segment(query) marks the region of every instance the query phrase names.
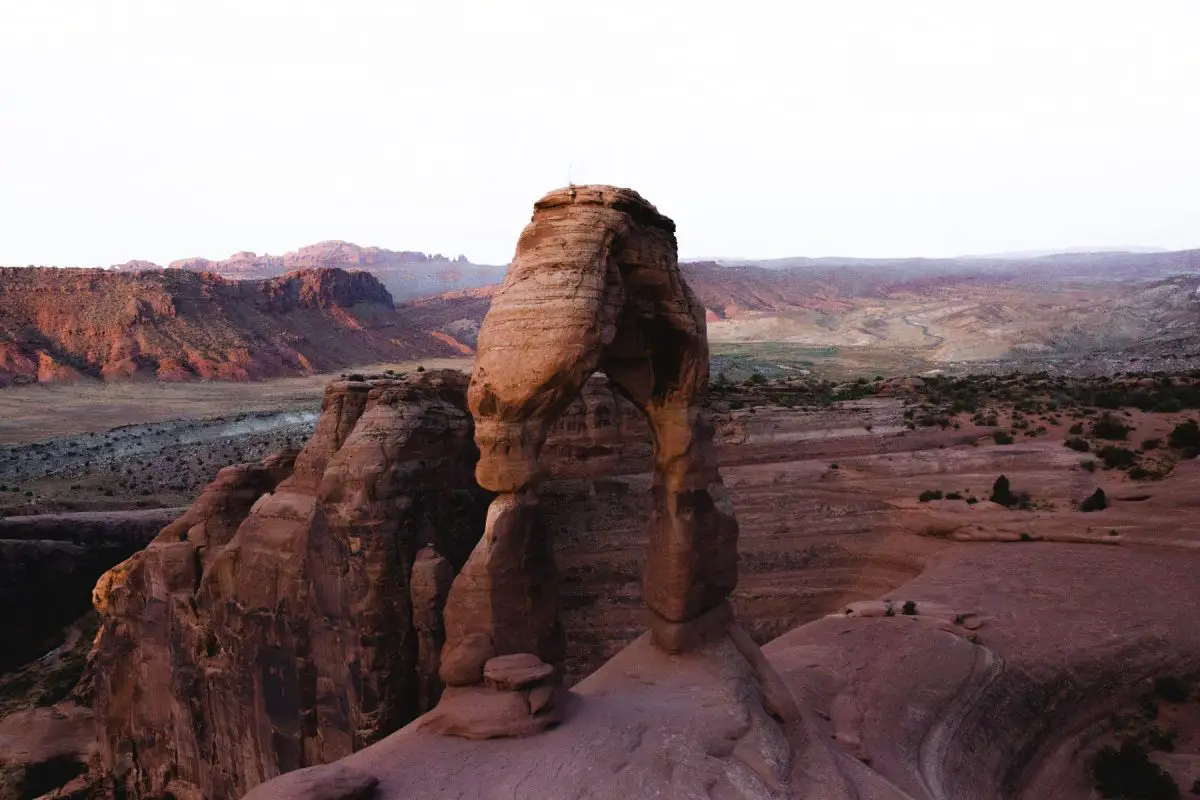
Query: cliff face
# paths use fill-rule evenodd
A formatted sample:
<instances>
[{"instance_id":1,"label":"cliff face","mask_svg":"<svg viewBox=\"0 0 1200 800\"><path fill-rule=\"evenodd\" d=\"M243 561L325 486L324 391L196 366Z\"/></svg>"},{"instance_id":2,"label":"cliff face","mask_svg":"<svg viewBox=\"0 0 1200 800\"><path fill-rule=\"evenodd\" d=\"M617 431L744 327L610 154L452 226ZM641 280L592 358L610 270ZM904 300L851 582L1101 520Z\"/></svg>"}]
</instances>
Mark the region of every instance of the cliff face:
<instances>
[{"instance_id":1,"label":"cliff face","mask_svg":"<svg viewBox=\"0 0 1200 800\"><path fill-rule=\"evenodd\" d=\"M0 268L0 386L69 379L87 375L105 379L156 378L161 380L216 379L245 380L316 372L377 361L457 354L463 349L444 336L433 336L413 326L394 308L388 291L371 274L331 269L306 270L257 281L231 281L212 275L179 270L118 273L99 270Z\"/></svg>"},{"instance_id":2,"label":"cliff face","mask_svg":"<svg viewBox=\"0 0 1200 800\"><path fill-rule=\"evenodd\" d=\"M232 798L276 774L341 758L392 731L435 703L441 688L435 676L442 639L441 608L455 568L463 563L481 528L485 498L471 477L476 456L465 401L465 377L443 370L417 376L334 382L327 391L317 430L282 481L290 460L225 469L182 519L165 529L147 549L105 574L94 597L103 622L92 660L101 760L113 785L133 797Z\"/></svg>"}]
</instances>

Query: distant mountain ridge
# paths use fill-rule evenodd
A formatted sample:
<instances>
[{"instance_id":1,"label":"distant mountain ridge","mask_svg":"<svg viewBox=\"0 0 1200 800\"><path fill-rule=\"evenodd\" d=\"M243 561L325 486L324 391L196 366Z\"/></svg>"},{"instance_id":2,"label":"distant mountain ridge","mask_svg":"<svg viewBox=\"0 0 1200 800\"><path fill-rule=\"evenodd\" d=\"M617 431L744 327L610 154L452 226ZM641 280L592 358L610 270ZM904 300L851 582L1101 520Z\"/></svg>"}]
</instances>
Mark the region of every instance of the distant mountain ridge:
<instances>
[{"instance_id":1,"label":"distant mountain ridge","mask_svg":"<svg viewBox=\"0 0 1200 800\"><path fill-rule=\"evenodd\" d=\"M447 335L420 330L397 311L388 290L371 273L328 268L304 269L274 277L236 281L212 274L179 269L116 272L97 269L34 268L0 268L0 386L78 378L183 380L198 379L246 380L321 372L368 363L465 354L470 350Z\"/></svg>"},{"instance_id":2,"label":"distant mountain ridge","mask_svg":"<svg viewBox=\"0 0 1200 800\"><path fill-rule=\"evenodd\" d=\"M1090 278L1161 278L1173 274L1200 269L1200 249L1177 251L1161 251L1061 252L1042 255L1033 254L1022 256L968 256L956 258L907 257L903 258L817 257L791 257L772 259L721 259L710 262L729 267L758 267L766 269L838 270L851 269L860 274L868 274L881 270L891 270L898 276L908 278L920 275L936 275L986 273L1021 273L1053 267L1070 269L1071 277ZM1060 278L1065 275L1060 271L1052 277Z\"/></svg>"},{"instance_id":3,"label":"distant mountain ridge","mask_svg":"<svg viewBox=\"0 0 1200 800\"><path fill-rule=\"evenodd\" d=\"M1148 354L1166 347L1200 351L1200 250L1160 253L1070 253L1030 259L783 259L788 263L725 265L711 261L681 263L682 273L707 310L710 342L718 343L781 343L802 347L865 348L912 353L935 363L1140 349ZM494 286L415 300L400 308L421 326L471 345L489 305Z\"/></svg>"},{"instance_id":4,"label":"distant mountain ridge","mask_svg":"<svg viewBox=\"0 0 1200 800\"><path fill-rule=\"evenodd\" d=\"M302 269L330 268L361 269L375 274L396 300L401 300L494 283L502 278L507 267L473 264L463 255L452 258L439 254L428 254L416 251L395 251L377 247L365 247L339 240L330 240L306 246L279 256L243 251L222 260L194 257L171 261L166 268L216 274L233 280L263 279ZM112 271L125 272L163 269L158 264L136 260L111 267Z\"/></svg>"}]
</instances>

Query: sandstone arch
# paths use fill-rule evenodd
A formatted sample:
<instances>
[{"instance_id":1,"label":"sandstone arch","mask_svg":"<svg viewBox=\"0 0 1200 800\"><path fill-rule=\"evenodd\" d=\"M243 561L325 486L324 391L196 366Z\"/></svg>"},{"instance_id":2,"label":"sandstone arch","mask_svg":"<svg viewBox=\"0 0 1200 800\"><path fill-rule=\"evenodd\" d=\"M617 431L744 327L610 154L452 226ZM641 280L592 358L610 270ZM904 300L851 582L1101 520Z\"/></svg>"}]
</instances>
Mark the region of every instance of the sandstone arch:
<instances>
[{"instance_id":1,"label":"sandstone arch","mask_svg":"<svg viewBox=\"0 0 1200 800\"><path fill-rule=\"evenodd\" d=\"M604 371L623 394L647 415L654 442L654 507L643 592L656 642L668 649L685 649L698 617L729 619L726 599L737 581L737 524L717 468L711 427L702 405L708 381L708 353L704 309L680 276L673 223L632 190L603 186L579 186L553 191L535 204L533 217L519 238L515 259L479 333L477 357L468 395L480 457L475 477L483 487L498 494L489 512L486 532L450 591L445 616L447 639L440 675L449 687L479 684L489 657L527 652L552 665L563 660L563 634L558 620L556 582L550 540L538 510L539 451L551 426L596 370Z\"/></svg>"}]
</instances>

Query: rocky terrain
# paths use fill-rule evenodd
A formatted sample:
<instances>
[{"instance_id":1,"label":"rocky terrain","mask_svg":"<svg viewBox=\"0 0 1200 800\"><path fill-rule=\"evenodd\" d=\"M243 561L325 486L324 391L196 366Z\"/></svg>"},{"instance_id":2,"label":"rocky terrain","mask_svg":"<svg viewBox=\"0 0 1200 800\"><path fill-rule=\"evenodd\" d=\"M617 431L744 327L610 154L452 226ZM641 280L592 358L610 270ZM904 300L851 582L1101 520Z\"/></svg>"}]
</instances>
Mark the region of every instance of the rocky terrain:
<instances>
[{"instance_id":1,"label":"rocky terrain","mask_svg":"<svg viewBox=\"0 0 1200 800\"><path fill-rule=\"evenodd\" d=\"M264 280L230 281L211 274L177 270L119 273L96 270L0 268L0 385L71 380L86 376L108 380L151 379L174 381L201 379L245 380L311 373L382 361L470 352L448 336L418 329L394 309L391 297L379 281L367 273L328 269L303 270Z\"/></svg>"},{"instance_id":2,"label":"rocky terrain","mask_svg":"<svg viewBox=\"0 0 1200 800\"><path fill-rule=\"evenodd\" d=\"M38 502L68 504L110 447L125 466L109 500L134 506L145 483L179 481L199 497L146 548L107 573L95 588L96 611L32 648L54 648L0 679L0 797L64 796L314 798L486 797L1001 798L1177 798L1200 779L1200 642L1191 611L1200 599L1200 529L1193 513L1200 475L1200 372L1074 376L1053 372L827 380L795 370L712 371L704 351L705 304L678 279L671 223L631 192L579 186L541 201L492 318L474 331L479 354L472 378L440 371L350 375L329 384L313 434L282 411L200 422L186 442L187 423L60 437L7 449L2 463L15 484L60 487ZM62 514L13 520L0 538L54 540ZM166 466L175 447L192 459L244 461L213 474ZM253 455L307 439L304 447L249 461ZM70 540L85 550L95 531Z\"/></svg>"},{"instance_id":3,"label":"rocky terrain","mask_svg":"<svg viewBox=\"0 0 1200 800\"><path fill-rule=\"evenodd\" d=\"M1047 369L1070 374L1101 374L1130 369L1171 371L1194 368L1200 361L1199 250L1174 253L1077 255L1026 261L952 260L840 260L835 264L794 264L795 258L773 268L703 262L681 264L681 270L708 312L709 338L713 344L714 368L739 381L756 371L779 375L812 372L840 378L943 370L962 374L1027 369ZM422 326L470 342L486 312L493 289L482 288L414 301L403 308Z\"/></svg>"},{"instance_id":4,"label":"rocky terrain","mask_svg":"<svg viewBox=\"0 0 1200 800\"><path fill-rule=\"evenodd\" d=\"M503 277L505 267L472 264L463 254L453 258L441 255L410 251L396 251L375 247L363 247L347 242L333 240L306 246L279 256L241 252L221 261L197 257L172 261L166 268L210 273L237 280L260 279L278 276L292 271L325 268L335 268L367 271L376 276L397 300L419 297L494 283ZM111 268L117 271L139 271L147 269L162 269L157 265L143 261L134 261Z\"/></svg>"}]
</instances>

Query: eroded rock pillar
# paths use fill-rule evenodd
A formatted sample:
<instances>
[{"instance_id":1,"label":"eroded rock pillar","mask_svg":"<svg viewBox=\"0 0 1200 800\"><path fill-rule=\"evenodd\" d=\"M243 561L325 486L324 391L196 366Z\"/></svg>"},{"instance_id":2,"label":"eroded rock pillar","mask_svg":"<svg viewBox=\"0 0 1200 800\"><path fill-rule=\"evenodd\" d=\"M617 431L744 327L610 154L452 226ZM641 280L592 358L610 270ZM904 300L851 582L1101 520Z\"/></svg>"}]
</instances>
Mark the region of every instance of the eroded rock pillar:
<instances>
[{"instance_id":1,"label":"eroded rock pillar","mask_svg":"<svg viewBox=\"0 0 1200 800\"><path fill-rule=\"evenodd\" d=\"M737 523L717 466L711 425L703 409L696 405L649 409L648 416L655 436L654 509L650 525L643 595L649 611L649 624L656 644L672 653L692 649L711 633L720 633L733 617L726 600L737 584Z\"/></svg>"}]
</instances>

